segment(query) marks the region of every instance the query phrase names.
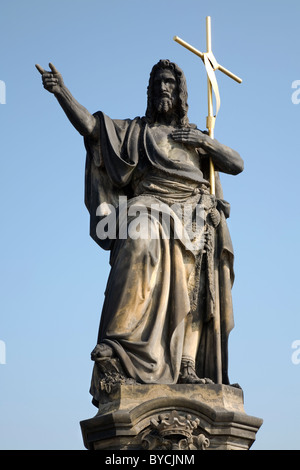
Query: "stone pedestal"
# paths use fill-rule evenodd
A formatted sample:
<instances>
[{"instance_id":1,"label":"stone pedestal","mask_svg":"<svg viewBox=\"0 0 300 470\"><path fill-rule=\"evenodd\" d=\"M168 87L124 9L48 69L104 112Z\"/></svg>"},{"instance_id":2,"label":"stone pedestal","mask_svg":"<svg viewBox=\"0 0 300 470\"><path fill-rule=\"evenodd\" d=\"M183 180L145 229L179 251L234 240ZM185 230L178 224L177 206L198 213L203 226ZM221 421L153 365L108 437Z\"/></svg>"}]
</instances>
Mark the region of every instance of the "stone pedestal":
<instances>
[{"instance_id":1,"label":"stone pedestal","mask_svg":"<svg viewBox=\"0 0 300 470\"><path fill-rule=\"evenodd\" d=\"M261 419L247 415L244 410L243 393L241 389L226 385L152 385L143 384L139 385L117 385L109 394L104 391L98 413L92 418L80 422L85 447L89 449L100 450L239 450L248 450L255 440L256 434L262 423Z\"/></svg>"}]
</instances>

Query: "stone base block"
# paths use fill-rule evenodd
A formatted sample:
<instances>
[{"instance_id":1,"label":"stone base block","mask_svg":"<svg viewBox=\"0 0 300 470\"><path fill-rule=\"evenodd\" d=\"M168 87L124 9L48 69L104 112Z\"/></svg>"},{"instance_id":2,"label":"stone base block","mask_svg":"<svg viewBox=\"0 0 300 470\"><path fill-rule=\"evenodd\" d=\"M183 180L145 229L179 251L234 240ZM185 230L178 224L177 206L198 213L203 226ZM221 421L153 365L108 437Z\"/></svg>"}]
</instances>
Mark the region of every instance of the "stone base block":
<instances>
[{"instance_id":1,"label":"stone base block","mask_svg":"<svg viewBox=\"0 0 300 470\"><path fill-rule=\"evenodd\" d=\"M103 392L99 410L95 417L80 422L85 448L96 450L248 450L255 440L256 434L262 423L261 419L247 415L244 410L243 393L241 389L226 385L178 385L142 384L138 385L117 385L111 393Z\"/></svg>"}]
</instances>

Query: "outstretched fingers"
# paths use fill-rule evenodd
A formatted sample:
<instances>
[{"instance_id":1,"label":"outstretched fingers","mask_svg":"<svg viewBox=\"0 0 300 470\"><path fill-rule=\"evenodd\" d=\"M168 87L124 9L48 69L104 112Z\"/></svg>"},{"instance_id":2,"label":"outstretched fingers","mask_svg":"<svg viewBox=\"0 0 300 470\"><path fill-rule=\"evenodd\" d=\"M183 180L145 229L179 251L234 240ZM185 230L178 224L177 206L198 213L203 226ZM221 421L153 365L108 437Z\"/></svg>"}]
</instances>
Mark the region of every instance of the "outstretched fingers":
<instances>
[{"instance_id":1,"label":"outstretched fingers","mask_svg":"<svg viewBox=\"0 0 300 470\"><path fill-rule=\"evenodd\" d=\"M35 66L40 73L41 75L48 74L49 76L53 74L59 74L59 73L55 66L51 63L49 63L49 66L51 70L51 72L44 69L38 64L35 64Z\"/></svg>"},{"instance_id":2,"label":"outstretched fingers","mask_svg":"<svg viewBox=\"0 0 300 470\"><path fill-rule=\"evenodd\" d=\"M51 63L49 63L49 66L52 72L52 73L57 74L60 72L56 69L56 67Z\"/></svg>"},{"instance_id":3,"label":"outstretched fingers","mask_svg":"<svg viewBox=\"0 0 300 470\"><path fill-rule=\"evenodd\" d=\"M45 71L39 64L35 64L35 66L42 76L45 72Z\"/></svg>"}]
</instances>

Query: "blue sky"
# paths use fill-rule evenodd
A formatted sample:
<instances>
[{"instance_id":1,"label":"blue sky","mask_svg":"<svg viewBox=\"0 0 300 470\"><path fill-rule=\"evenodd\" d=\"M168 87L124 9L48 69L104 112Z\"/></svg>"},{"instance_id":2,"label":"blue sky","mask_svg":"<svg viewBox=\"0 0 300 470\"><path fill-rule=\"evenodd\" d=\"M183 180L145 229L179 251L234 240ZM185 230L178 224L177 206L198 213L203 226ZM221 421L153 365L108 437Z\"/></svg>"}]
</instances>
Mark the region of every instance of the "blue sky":
<instances>
[{"instance_id":1,"label":"blue sky","mask_svg":"<svg viewBox=\"0 0 300 470\"><path fill-rule=\"evenodd\" d=\"M96 342L104 291L109 270L108 253L101 251L89 236L88 213L84 205L84 176L85 152L82 139L71 126L54 97L44 90L35 63L47 68L48 62L53 62L76 99L92 112L102 110L112 118L132 118L145 112L147 83L151 68L160 58L167 58L177 63L184 71L188 82L190 120L204 130L207 111L205 71L201 60L172 40L176 34L200 50L205 50L205 17L212 17L212 45L216 60L244 79L240 85L217 71L221 97L221 106L215 129L215 138L237 150L245 161L245 171L237 177L222 175L224 198L231 203L230 229L234 245L236 278L233 290L235 326L229 340L229 374L232 382L238 382L243 387L246 413L265 419L252 449L300 449L299 423L300 364L292 362L292 343L300 338L298 247L300 237L298 184L300 143L299 139L300 105L292 103L293 82L300 79L299 0L255 0L246 3L237 1L161 0L142 1L102 0L1 0L0 32L1 55L0 80L5 83L6 103L0 105L0 132L1 248L0 340L6 347L5 364L0 364L0 449L83 449L79 421L94 416L96 410L90 402L89 387L92 368L90 353Z\"/></svg>"}]
</instances>

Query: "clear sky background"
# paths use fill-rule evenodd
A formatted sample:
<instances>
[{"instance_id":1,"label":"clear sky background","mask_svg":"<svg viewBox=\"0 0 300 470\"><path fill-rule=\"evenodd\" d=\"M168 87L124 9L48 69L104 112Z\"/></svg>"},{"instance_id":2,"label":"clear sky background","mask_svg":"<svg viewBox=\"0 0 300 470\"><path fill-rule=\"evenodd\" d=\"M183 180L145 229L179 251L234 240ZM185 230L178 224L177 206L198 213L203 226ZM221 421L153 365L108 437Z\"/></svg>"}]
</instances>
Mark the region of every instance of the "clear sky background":
<instances>
[{"instance_id":1,"label":"clear sky background","mask_svg":"<svg viewBox=\"0 0 300 470\"><path fill-rule=\"evenodd\" d=\"M112 118L132 118L145 113L147 84L151 68L161 57L177 62L186 74L189 94L189 119L204 130L207 111L205 70L201 60L172 40L176 34L200 50L205 50L205 17L212 17L212 44L215 57L222 65L244 79L239 85L218 71L217 75L221 96L221 106L215 129L215 139L239 151L245 162L245 171L239 176L222 175L224 198L231 203L230 229L235 251L235 281L233 292L235 323L229 342L229 373L232 383L237 382L243 387L246 413L264 419L252 449L300 449L299 419L300 364L292 360L294 342L300 339L299 278L299 202L300 106L292 103L293 82L300 79L299 0L206 1L180 0L1 0L0 31L0 79L6 84L6 104L0 104L0 188L1 192L0 299L0 340L6 347L6 354L0 365L0 449L83 449L79 422L96 414L89 392L92 367L90 352L95 346L105 287L109 271L108 254L100 249L89 236L89 216L84 204L84 178L85 152L82 139L69 122L54 97L43 89L35 62L46 68L53 62L76 99L92 112L102 110Z\"/></svg>"}]
</instances>

